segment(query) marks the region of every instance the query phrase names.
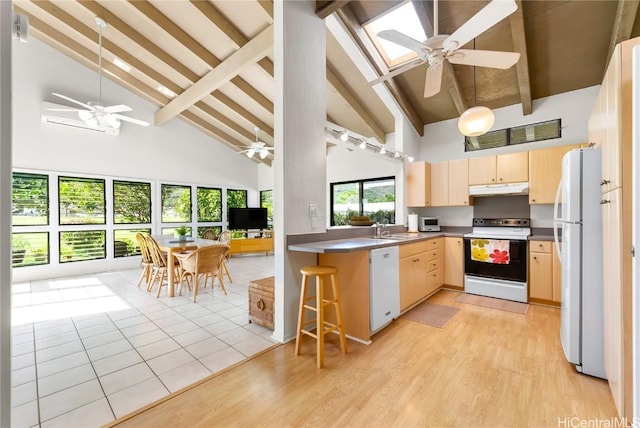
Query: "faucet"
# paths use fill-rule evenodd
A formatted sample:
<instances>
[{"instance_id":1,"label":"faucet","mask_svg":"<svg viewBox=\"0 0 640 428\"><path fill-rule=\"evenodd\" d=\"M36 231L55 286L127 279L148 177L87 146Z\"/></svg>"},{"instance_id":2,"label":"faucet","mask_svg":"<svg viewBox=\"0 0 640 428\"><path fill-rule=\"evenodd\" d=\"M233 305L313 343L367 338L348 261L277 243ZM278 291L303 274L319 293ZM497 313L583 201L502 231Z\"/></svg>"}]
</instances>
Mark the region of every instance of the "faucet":
<instances>
[{"instance_id":1,"label":"faucet","mask_svg":"<svg viewBox=\"0 0 640 428\"><path fill-rule=\"evenodd\" d=\"M390 232L387 230L382 230L388 225L384 224L377 223L376 222L375 227L374 237L379 238L390 235Z\"/></svg>"}]
</instances>

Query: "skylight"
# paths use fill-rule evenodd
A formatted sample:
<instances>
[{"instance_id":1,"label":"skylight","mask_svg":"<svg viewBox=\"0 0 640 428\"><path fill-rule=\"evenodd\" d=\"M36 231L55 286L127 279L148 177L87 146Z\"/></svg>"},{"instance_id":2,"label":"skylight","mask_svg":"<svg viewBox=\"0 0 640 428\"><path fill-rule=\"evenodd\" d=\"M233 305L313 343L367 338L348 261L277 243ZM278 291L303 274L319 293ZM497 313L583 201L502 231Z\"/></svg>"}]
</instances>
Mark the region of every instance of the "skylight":
<instances>
[{"instance_id":1,"label":"skylight","mask_svg":"<svg viewBox=\"0 0 640 428\"><path fill-rule=\"evenodd\" d=\"M416 53L410 50L383 39L377 38L377 33L383 30L394 29L403 33L420 42L426 41L426 36L423 29L412 2L408 2L400 6L368 23L364 27L389 67L398 65L416 57Z\"/></svg>"}]
</instances>

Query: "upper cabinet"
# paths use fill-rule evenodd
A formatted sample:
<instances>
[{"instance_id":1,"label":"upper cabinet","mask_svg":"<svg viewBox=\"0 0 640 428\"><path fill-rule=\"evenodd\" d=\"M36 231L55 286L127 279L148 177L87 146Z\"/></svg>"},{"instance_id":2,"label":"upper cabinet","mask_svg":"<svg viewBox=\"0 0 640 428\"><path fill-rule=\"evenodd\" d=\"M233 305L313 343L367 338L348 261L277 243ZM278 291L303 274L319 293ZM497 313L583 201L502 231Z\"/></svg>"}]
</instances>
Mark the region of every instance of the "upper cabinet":
<instances>
[{"instance_id":1,"label":"upper cabinet","mask_svg":"<svg viewBox=\"0 0 640 428\"><path fill-rule=\"evenodd\" d=\"M407 207L424 207L431 206L431 163L417 161L407 164L406 177L407 201Z\"/></svg>"},{"instance_id":2,"label":"upper cabinet","mask_svg":"<svg viewBox=\"0 0 640 428\"><path fill-rule=\"evenodd\" d=\"M562 176L562 157L569 151L576 148L580 148L579 144L529 151L529 204L554 204L556 192Z\"/></svg>"},{"instance_id":3,"label":"upper cabinet","mask_svg":"<svg viewBox=\"0 0 640 428\"><path fill-rule=\"evenodd\" d=\"M468 159L459 160L436 163L431 165L431 206L469 206L468 180Z\"/></svg>"},{"instance_id":4,"label":"upper cabinet","mask_svg":"<svg viewBox=\"0 0 640 428\"><path fill-rule=\"evenodd\" d=\"M468 185L477 185L503 183L526 182L529 180L529 152L525 151L521 152L475 158L470 158L468 171L469 177Z\"/></svg>"}]
</instances>

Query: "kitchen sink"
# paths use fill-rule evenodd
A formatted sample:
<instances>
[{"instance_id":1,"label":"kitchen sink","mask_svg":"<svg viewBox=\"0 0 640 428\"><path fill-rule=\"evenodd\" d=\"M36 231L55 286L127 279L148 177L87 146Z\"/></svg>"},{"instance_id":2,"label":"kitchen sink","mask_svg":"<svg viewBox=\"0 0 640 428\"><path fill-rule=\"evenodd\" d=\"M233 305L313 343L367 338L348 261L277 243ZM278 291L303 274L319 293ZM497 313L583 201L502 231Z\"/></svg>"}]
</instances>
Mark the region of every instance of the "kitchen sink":
<instances>
[{"instance_id":1,"label":"kitchen sink","mask_svg":"<svg viewBox=\"0 0 640 428\"><path fill-rule=\"evenodd\" d=\"M414 236L410 235L403 235L397 234L399 235L390 234L392 235L385 235L378 238L380 239L399 240L407 240L415 238Z\"/></svg>"}]
</instances>

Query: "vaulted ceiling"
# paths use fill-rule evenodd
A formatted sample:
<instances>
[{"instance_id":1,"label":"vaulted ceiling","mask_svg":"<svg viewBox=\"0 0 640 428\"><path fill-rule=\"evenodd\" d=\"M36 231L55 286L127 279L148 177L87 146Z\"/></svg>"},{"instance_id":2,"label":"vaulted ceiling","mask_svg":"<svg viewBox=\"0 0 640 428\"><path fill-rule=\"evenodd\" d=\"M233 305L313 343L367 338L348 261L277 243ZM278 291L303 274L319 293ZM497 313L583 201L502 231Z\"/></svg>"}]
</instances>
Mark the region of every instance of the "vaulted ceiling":
<instances>
[{"instance_id":1,"label":"vaulted ceiling","mask_svg":"<svg viewBox=\"0 0 640 428\"><path fill-rule=\"evenodd\" d=\"M254 127L260 128L260 140L273 146L274 93L273 34L273 3L269 0L223 1L189 0L14 0L15 11L29 16L30 34L85 65L98 70L98 29L94 17L99 16L108 23L102 34L103 68L105 75L158 106L155 126L180 118L238 151L244 150L255 140ZM518 65L506 70L477 67L474 90L473 67L462 65L446 66L442 91L433 97L423 98L426 63L382 83L421 136L424 125L456 117L475 102L494 108L521 103L524 114L530 114L535 99L599 84L615 43L640 34L636 19L639 1L551 1L517 0L519 10L475 39L477 49L513 51L522 53ZM327 30L327 121L384 143L384 135L394 131L394 118L331 32ZM318 16L325 18L333 12L380 76L389 72L362 25L404 1L366 0L320 0L316 2ZM451 34L489 1L440 0L439 5L439 33ZM427 35L433 34L433 1L413 1ZM127 71L113 63L116 58L128 66ZM271 154L263 162L271 164Z\"/></svg>"}]
</instances>

